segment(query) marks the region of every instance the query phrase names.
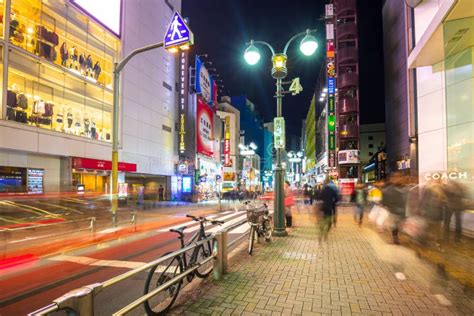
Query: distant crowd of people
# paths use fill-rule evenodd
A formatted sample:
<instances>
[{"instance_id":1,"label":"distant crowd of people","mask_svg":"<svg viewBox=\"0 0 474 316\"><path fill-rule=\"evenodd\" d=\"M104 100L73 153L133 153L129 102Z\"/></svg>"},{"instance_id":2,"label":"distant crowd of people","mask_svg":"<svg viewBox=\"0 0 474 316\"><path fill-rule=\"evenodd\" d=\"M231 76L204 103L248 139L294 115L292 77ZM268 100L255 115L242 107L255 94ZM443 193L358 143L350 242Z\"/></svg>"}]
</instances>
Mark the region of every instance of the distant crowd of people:
<instances>
[{"instance_id":1,"label":"distant crowd of people","mask_svg":"<svg viewBox=\"0 0 474 316\"><path fill-rule=\"evenodd\" d=\"M458 181L451 180L443 182L439 179L430 181L422 186L410 183L409 178L398 172L393 172L386 181L378 181L369 185L358 183L351 196L351 202L355 205L354 214L354 220L359 226L363 224L364 213L368 212L368 217L380 227L390 231L393 243L400 244L399 231L403 231L417 242L427 246L440 246L441 241L447 242L453 239L455 243L461 240L463 223L462 216L464 211L474 206L473 200L468 199L467 188ZM337 224L336 204L340 201L340 194L336 185L327 178L323 185L311 186L306 183L303 187L303 193L305 197L305 204L318 200L319 217L319 240L327 240L330 229ZM450 229L454 218L454 230Z\"/></svg>"}]
</instances>

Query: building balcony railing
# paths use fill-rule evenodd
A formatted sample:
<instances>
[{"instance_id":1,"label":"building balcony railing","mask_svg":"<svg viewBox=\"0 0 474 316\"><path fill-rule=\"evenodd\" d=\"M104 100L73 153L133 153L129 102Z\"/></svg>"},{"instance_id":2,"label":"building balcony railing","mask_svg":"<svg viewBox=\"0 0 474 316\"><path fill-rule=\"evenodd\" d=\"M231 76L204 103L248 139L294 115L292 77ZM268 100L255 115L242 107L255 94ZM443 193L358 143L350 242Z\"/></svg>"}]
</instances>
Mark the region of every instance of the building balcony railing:
<instances>
[{"instance_id":1,"label":"building balcony railing","mask_svg":"<svg viewBox=\"0 0 474 316\"><path fill-rule=\"evenodd\" d=\"M338 75L338 80L337 85L339 89L347 89L352 87L356 87L358 84L358 74L355 72L347 72L342 74Z\"/></svg>"},{"instance_id":2,"label":"building balcony railing","mask_svg":"<svg viewBox=\"0 0 474 316\"><path fill-rule=\"evenodd\" d=\"M337 39L338 41L348 39L355 39L357 36L357 25L354 23L347 23L343 24L338 24L336 28Z\"/></svg>"},{"instance_id":3,"label":"building balcony railing","mask_svg":"<svg viewBox=\"0 0 474 316\"><path fill-rule=\"evenodd\" d=\"M355 15L357 6L356 5L356 0L335 0L335 8L336 14L338 17L342 16Z\"/></svg>"},{"instance_id":4,"label":"building balcony railing","mask_svg":"<svg viewBox=\"0 0 474 316\"><path fill-rule=\"evenodd\" d=\"M339 104L338 102L339 108L339 113L342 114L352 113L357 112L359 111L358 102L357 98L349 98L345 97L343 98L339 98Z\"/></svg>"},{"instance_id":5,"label":"building balcony railing","mask_svg":"<svg viewBox=\"0 0 474 316\"><path fill-rule=\"evenodd\" d=\"M337 60L338 64L343 64L356 63L358 60L358 52L356 47L345 47L337 50Z\"/></svg>"},{"instance_id":6,"label":"building balcony railing","mask_svg":"<svg viewBox=\"0 0 474 316\"><path fill-rule=\"evenodd\" d=\"M341 138L358 138L359 136L359 129L357 124L351 123L342 123L339 130L339 134Z\"/></svg>"}]
</instances>

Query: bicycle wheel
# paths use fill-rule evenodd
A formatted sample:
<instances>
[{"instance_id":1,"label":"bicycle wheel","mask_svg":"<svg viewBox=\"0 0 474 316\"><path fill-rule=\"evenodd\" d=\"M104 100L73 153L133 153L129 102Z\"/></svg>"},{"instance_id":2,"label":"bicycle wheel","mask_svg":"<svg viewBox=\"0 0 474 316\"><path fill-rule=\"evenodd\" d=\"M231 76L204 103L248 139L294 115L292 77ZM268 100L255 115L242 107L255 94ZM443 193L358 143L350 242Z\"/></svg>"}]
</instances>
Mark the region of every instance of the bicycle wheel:
<instances>
[{"instance_id":1,"label":"bicycle wheel","mask_svg":"<svg viewBox=\"0 0 474 316\"><path fill-rule=\"evenodd\" d=\"M205 243L197 248L195 250L193 254L193 262L196 263L200 263L212 255L212 248L210 240L209 242ZM205 278L209 276L209 275L212 271L212 261L201 266L195 270L195 274L200 278Z\"/></svg>"},{"instance_id":2,"label":"bicycle wheel","mask_svg":"<svg viewBox=\"0 0 474 316\"><path fill-rule=\"evenodd\" d=\"M252 224L250 228L249 239L248 252L251 256L253 249L255 237L256 232L254 227Z\"/></svg>"},{"instance_id":3,"label":"bicycle wheel","mask_svg":"<svg viewBox=\"0 0 474 316\"><path fill-rule=\"evenodd\" d=\"M144 294L151 292L163 284L183 272L183 264L180 256L175 256L168 261L153 267L149 272L145 283ZM167 288L166 290L162 291L145 302L144 303L144 308L147 314L155 316L160 315L165 315L175 301L179 293L183 281L182 280ZM168 253L163 256L169 255Z\"/></svg>"},{"instance_id":4,"label":"bicycle wheel","mask_svg":"<svg viewBox=\"0 0 474 316\"><path fill-rule=\"evenodd\" d=\"M264 234L265 240L265 241L270 242L272 241L272 231L273 233L272 219L270 218L264 222L265 228Z\"/></svg>"}]
</instances>

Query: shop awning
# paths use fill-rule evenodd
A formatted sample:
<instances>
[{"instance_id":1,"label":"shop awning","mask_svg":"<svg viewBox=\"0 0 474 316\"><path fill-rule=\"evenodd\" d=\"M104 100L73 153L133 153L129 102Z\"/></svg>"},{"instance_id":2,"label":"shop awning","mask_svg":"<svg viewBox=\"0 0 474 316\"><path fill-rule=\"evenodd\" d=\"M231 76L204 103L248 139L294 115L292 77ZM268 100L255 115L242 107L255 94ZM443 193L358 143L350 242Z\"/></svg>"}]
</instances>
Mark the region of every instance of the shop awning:
<instances>
[{"instance_id":1,"label":"shop awning","mask_svg":"<svg viewBox=\"0 0 474 316\"><path fill-rule=\"evenodd\" d=\"M461 28L450 28L444 29L443 23L466 18L474 16L474 6L472 0L446 0L441 6L415 47L408 57L408 69L433 65L443 60L448 56L452 55L474 45L474 28L470 28L466 31Z\"/></svg>"}]
</instances>

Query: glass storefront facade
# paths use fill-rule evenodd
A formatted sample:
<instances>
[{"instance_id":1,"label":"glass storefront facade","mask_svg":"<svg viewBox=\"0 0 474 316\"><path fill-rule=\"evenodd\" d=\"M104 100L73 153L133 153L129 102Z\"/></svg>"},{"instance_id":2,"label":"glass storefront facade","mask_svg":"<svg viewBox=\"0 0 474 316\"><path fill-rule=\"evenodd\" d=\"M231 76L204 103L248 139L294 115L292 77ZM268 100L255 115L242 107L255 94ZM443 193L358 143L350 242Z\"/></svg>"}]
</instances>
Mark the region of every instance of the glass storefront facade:
<instances>
[{"instance_id":1,"label":"glass storefront facade","mask_svg":"<svg viewBox=\"0 0 474 316\"><path fill-rule=\"evenodd\" d=\"M4 39L2 45L9 45L8 60L2 62L3 68L7 73L8 82L1 82L0 87L7 89L6 98L3 103L6 109L2 111L4 119L55 131L107 142L111 141L113 91L112 90L113 64L119 55L120 40L104 28L64 0L49 1L45 0L10 0L10 10L4 14L10 17L9 21L8 42Z\"/></svg>"},{"instance_id":2,"label":"glass storefront facade","mask_svg":"<svg viewBox=\"0 0 474 316\"><path fill-rule=\"evenodd\" d=\"M467 18L448 21L443 24L445 57L445 78L446 100L447 156L447 171L457 176L458 180L466 184L471 189L471 193L474 197L474 158L474 73L473 69L474 57L474 17Z\"/></svg>"}]
</instances>

